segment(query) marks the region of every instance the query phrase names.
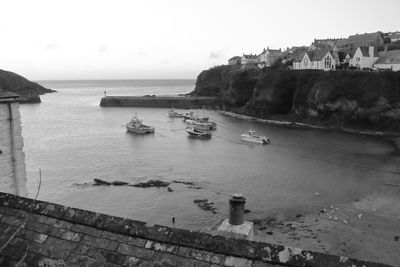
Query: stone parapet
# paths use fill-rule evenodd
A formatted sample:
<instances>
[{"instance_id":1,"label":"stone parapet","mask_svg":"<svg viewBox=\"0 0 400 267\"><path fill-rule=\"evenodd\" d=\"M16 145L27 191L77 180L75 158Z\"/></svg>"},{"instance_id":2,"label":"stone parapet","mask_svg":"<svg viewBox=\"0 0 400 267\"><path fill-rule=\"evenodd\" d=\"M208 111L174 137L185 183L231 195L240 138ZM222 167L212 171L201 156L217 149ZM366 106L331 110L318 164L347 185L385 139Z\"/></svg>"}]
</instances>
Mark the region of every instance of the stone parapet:
<instances>
[{"instance_id":1,"label":"stone parapet","mask_svg":"<svg viewBox=\"0 0 400 267\"><path fill-rule=\"evenodd\" d=\"M0 193L0 247L9 242L0 253L0 266L11 266L22 259L29 266L172 266L335 266L376 267L389 265L336 256L273 244L228 238L204 233L157 225L150 226L143 222L103 214L30 199L4 193Z\"/></svg>"}]
</instances>

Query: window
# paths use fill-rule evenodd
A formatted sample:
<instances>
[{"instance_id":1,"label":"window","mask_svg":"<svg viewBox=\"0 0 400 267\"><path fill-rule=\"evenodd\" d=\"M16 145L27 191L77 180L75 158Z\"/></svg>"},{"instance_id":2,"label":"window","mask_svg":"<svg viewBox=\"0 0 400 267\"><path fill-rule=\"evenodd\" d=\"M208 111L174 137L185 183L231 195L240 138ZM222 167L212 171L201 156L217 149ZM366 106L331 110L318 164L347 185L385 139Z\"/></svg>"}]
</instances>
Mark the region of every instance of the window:
<instances>
[{"instance_id":1,"label":"window","mask_svg":"<svg viewBox=\"0 0 400 267\"><path fill-rule=\"evenodd\" d=\"M303 61L304 67L307 68L308 66L308 59L306 56Z\"/></svg>"},{"instance_id":2,"label":"window","mask_svg":"<svg viewBox=\"0 0 400 267\"><path fill-rule=\"evenodd\" d=\"M331 69L332 67L332 61L330 57L326 57L324 62L325 64L325 69Z\"/></svg>"}]
</instances>

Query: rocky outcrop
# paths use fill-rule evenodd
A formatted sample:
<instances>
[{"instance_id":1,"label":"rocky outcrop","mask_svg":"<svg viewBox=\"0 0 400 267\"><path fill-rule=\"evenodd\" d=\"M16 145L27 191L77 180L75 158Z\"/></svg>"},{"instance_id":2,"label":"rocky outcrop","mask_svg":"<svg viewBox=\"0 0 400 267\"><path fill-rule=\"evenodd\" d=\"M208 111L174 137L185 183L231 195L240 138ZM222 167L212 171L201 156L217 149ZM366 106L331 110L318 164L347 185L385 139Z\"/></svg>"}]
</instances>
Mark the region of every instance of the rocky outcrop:
<instances>
[{"instance_id":1,"label":"rocky outcrop","mask_svg":"<svg viewBox=\"0 0 400 267\"><path fill-rule=\"evenodd\" d=\"M342 128L346 127L373 130L380 130L400 132L400 72L387 72L377 73L353 71L338 71L334 72L312 71L262 70L254 68L244 69L239 66L218 66L202 72L198 77L193 95L211 95L217 97L223 109L264 119L282 119L315 124L336 128Z\"/></svg>"},{"instance_id":2,"label":"rocky outcrop","mask_svg":"<svg viewBox=\"0 0 400 267\"><path fill-rule=\"evenodd\" d=\"M0 70L0 90L9 91L16 93L20 95L19 101L22 103L40 103L41 101L39 95L46 93L55 92L54 90L48 89L34 82L32 82L21 76L15 73L7 71Z\"/></svg>"}]
</instances>

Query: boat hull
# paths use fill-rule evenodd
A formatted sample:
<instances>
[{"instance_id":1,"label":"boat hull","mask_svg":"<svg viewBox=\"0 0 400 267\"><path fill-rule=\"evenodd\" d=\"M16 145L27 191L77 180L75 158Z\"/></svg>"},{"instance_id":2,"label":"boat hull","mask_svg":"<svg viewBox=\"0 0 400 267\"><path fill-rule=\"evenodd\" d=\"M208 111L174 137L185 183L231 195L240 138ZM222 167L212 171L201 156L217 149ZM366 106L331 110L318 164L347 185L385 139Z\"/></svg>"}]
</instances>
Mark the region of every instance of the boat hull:
<instances>
[{"instance_id":1,"label":"boat hull","mask_svg":"<svg viewBox=\"0 0 400 267\"><path fill-rule=\"evenodd\" d=\"M247 134L242 134L241 137L243 141L251 142L255 143L264 144L269 144L270 142L271 141L267 138L263 136L251 136Z\"/></svg>"},{"instance_id":2,"label":"boat hull","mask_svg":"<svg viewBox=\"0 0 400 267\"><path fill-rule=\"evenodd\" d=\"M190 137L200 138L203 139L207 139L212 137L211 133L197 129L191 128L186 129L186 130Z\"/></svg>"},{"instance_id":3,"label":"boat hull","mask_svg":"<svg viewBox=\"0 0 400 267\"><path fill-rule=\"evenodd\" d=\"M169 117L174 118L182 118L185 116L183 114L174 112L169 112L168 115Z\"/></svg>"},{"instance_id":4,"label":"boat hull","mask_svg":"<svg viewBox=\"0 0 400 267\"><path fill-rule=\"evenodd\" d=\"M154 133L154 127L147 126L143 126L139 128L133 127L128 124L126 126L127 131L135 133L142 134Z\"/></svg>"}]
</instances>

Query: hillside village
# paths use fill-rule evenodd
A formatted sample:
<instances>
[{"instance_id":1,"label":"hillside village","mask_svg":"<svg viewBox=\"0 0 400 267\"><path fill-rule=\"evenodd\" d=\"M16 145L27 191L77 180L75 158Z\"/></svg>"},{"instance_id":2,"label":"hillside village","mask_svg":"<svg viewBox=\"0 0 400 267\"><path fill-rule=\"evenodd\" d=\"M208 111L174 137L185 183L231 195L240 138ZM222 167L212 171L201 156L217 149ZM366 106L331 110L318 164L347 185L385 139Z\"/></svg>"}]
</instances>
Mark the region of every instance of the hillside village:
<instances>
[{"instance_id":1,"label":"hillside village","mask_svg":"<svg viewBox=\"0 0 400 267\"><path fill-rule=\"evenodd\" d=\"M280 49L265 49L259 54L244 54L241 56L234 56L228 60L228 65L240 65L244 68L254 67L263 68L269 68L277 66L294 70L301 70L308 69L329 71L334 70L353 70L376 71L388 70L389 71L400 71L400 31L386 33L378 32L351 35L347 38L325 39L315 39L310 46L295 47L287 48L284 52Z\"/></svg>"}]
</instances>

